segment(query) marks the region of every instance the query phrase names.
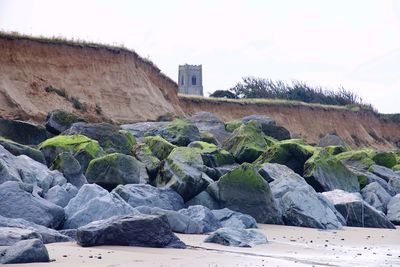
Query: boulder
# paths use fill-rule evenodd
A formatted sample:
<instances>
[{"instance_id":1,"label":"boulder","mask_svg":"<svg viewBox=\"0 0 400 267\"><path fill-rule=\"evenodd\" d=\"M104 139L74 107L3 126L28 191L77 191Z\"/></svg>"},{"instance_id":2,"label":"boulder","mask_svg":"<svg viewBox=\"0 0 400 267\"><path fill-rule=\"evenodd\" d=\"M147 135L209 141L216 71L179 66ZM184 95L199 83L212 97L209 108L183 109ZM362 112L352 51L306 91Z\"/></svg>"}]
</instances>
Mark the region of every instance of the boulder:
<instances>
[{"instance_id":1,"label":"boulder","mask_svg":"<svg viewBox=\"0 0 400 267\"><path fill-rule=\"evenodd\" d=\"M212 212L216 218L220 221L221 225L225 228L244 229L253 228L257 228L257 224L255 219L249 215L234 211L231 210L227 208L222 208L224 209L212 210Z\"/></svg>"},{"instance_id":2,"label":"boulder","mask_svg":"<svg viewBox=\"0 0 400 267\"><path fill-rule=\"evenodd\" d=\"M320 147L339 146L345 147L347 146L345 142L342 139L342 138L337 135L333 134L326 134L324 137L320 138L318 145Z\"/></svg>"},{"instance_id":3,"label":"boulder","mask_svg":"<svg viewBox=\"0 0 400 267\"><path fill-rule=\"evenodd\" d=\"M225 123L225 129L230 133L231 133L242 125L243 125L243 122L240 120L232 120L234 121L229 121Z\"/></svg>"},{"instance_id":4,"label":"boulder","mask_svg":"<svg viewBox=\"0 0 400 267\"><path fill-rule=\"evenodd\" d=\"M304 171L304 165L307 160L312 157L316 149L311 146L307 145L303 140L297 139L291 139L289 140L281 141L274 144L265 151L260 157L257 161L262 163L267 162L280 164L285 165L290 168L298 174L302 175Z\"/></svg>"},{"instance_id":5,"label":"boulder","mask_svg":"<svg viewBox=\"0 0 400 267\"><path fill-rule=\"evenodd\" d=\"M270 146L274 143L274 141L265 136L261 129L261 127L258 123L253 121L241 126L235 130L231 136L224 141L223 148L229 151L235 158L238 163L248 162L250 163L254 161Z\"/></svg>"},{"instance_id":6,"label":"boulder","mask_svg":"<svg viewBox=\"0 0 400 267\"><path fill-rule=\"evenodd\" d=\"M44 156L40 150L33 148L29 146L20 144L10 140L0 137L0 145L2 146L8 151L12 154L16 156L22 155L26 155L34 160L44 164L46 164L46 162Z\"/></svg>"},{"instance_id":7,"label":"boulder","mask_svg":"<svg viewBox=\"0 0 400 267\"><path fill-rule=\"evenodd\" d=\"M199 205L209 208L211 210L220 209L221 207L220 203L218 203L207 191L203 191L197 195L193 198L185 203L187 207L188 206L192 206Z\"/></svg>"},{"instance_id":8,"label":"boulder","mask_svg":"<svg viewBox=\"0 0 400 267\"><path fill-rule=\"evenodd\" d=\"M348 147L342 146L327 146L322 148L324 149L324 150L328 152L328 154L333 156L336 155L343 153L348 151Z\"/></svg>"},{"instance_id":9,"label":"boulder","mask_svg":"<svg viewBox=\"0 0 400 267\"><path fill-rule=\"evenodd\" d=\"M133 155L141 162L145 165L147 171L150 178L150 180L154 180L156 176L161 165L161 161L156 157L152 154L152 152L147 144L143 143L142 143L135 145L133 149Z\"/></svg>"},{"instance_id":10,"label":"boulder","mask_svg":"<svg viewBox=\"0 0 400 267\"><path fill-rule=\"evenodd\" d=\"M152 152L152 154L160 160L163 160L167 158L172 151L172 150L177 147L160 136L146 136L143 141L147 144Z\"/></svg>"},{"instance_id":11,"label":"boulder","mask_svg":"<svg viewBox=\"0 0 400 267\"><path fill-rule=\"evenodd\" d=\"M190 120L197 126L200 131L200 133L204 132L205 133L210 133L217 140L217 144L215 145L220 145L230 136L230 132L226 131L224 122L223 122L217 117L213 114L209 112L208 112L200 111L202 112L198 112L191 117Z\"/></svg>"},{"instance_id":12,"label":"boulder","mask_svg":"<svg viewBox=\"0 0 400 267\"><path fill-rule=\"evenodd\" d=\"M61 229L63 230L59 230L59 233L68 237L72 240L76 240L76 237L77 229Z\"/></svg>"},{"instance_id":13,"label":"boulder","mask_svg":"<svg viewBox=\"0 0 400 267\"><path fill-rule=\"evenodd\" d=\"M129 184L127 185L120 185L116 187L113 191L117 194L129 204L133 207L145 206L150 207L156 207L167 210L179 210L184 208L184 203L182 197L175 191L169 188L157 188L147 184Z\"/></svg>"},{"instance_id":14,"label":"boulder","mask_svg":"<svg viewBox=\"0 0 400 267\"><path fill-rule=\"evenodd\" d=\"M79 245L86 247L92 246L109 245L137 246L146 247L156 247L185 248L185 244L172 232L165 216L149 215L139 214L141 215L133 215L117 216L104 220L94 222L82 227L78 228L77 235L77 241Z\"/></svg>"},{"instance_id":15,"label":"boulder","mask_svg":"<svg viewBox=\"0 0 400 267\"><path fill-rule=\"evenodd\" d=\"M86 136L94 140L97 140L100 145L106 153L119 153L131 155L133 146L137 143L133 135L127 131L121 129L117 126L107 123L90 123L78 122L73 124L70 128L62 134L69 135L75 135L77 134Z\"/></svg>"},{"instance_id":16,"label":"boulder","mask_svg":"<svg viewBox=\"0 0 400 267\"><path fill-rule=\"evenodd\" d=\"M200 153L203 160L204 164L205 165L209 167L218 167L220 166L234 164L235 162L234 157L227 151L218 147L218 146L204 142L200 141L196 141L191 143L187 146L189 147L197 149Z\"/></svg>"},{"instance_id":17,"label":"boulder","mask_svg":"<svg viewBox=\"0 0 400 267\"><path fill-rule=\"evenodd\" d=\"M102 220L107 219L114 216L121 215L134 214L135 210L127 203L116 193L113 192L106 195L99 197L92 198L91 200L86 203L81 203L83 204L78 211L70 216L68 216L64 224L64 229L75 229L79 227L83 226L94 221Z\"/></svg>"},{"instance_id":18,"label":"boulder","mask_svg":"<svg viewBox=\"0 0 400 267\"><path fill-rule=\"evenodd\" d=\"M398 194L392 198L389 202L387 206L387 216L389 220L393 223L397 225L400 225L400 194Z\"/></svg>"},{"instance_id":19,"label":"boulder","mask_svg":"<svg viewBox=\"0 0 400 267\"><path fill-rule=\"evenodd\" d=\"M74 185L67 183L69 184L62 185L64 186L57 185L49 189L47 193L45 194L44 198L52 203L64 208L68 205L69 201L74 197L75 197L78 192L78 191L77 187L73 186Z\"/></svg>"},{"instance_id":20,"label":"boulder","mask_svg":"<svg viewBox=\"0 0 400 267\"><path fill-rule=\"evenodd\" d=\"M48 252L42 241L39 239L32 239L28 240L25 240L18 242L4 250L0 252L0 263L5 264L30 263L39 262L48 262L50 261Z\"/></svg>"},{"instance_id":21,"label":"boulder","mask_svg":"<svg viewBox=\"0 0 400 267\"><path fill-rule=\"evenodd\" d=\"M85 120L71 113L61 109L55 109L57 110L50 111L47 116L45 124L46 129L51 133L57 135L65 131L71 127L73 123L79 122L83 122Z\"/></svg>"},{"instance_id":22,"label":"boulder","mask_svg":"<svg viewBox=\"0 0 400 267\"><path fill-rule=\"evenodd\" d=\"M318 192L322 192L329 191L336 189L341 189L350 192L358 192L360 188L357 176L346 167L341 161L330 155L324 150L315 153L311 158L306 161L304 168L304 177L309 184Z\"/></svg>"},{"instance_id":23,"label":"boulder","mask_svg":"<svg viewBox=\"0 0 400 267\"><path fill-rule=\"evenodd\" d=\"M206 132L200 132L200 141L207 142L205 143L209 143L219 146L223 145L221 144L223 143L219 143L215 137L210 133Z\"/></svg>"},{"instance_id":24,"label":"boulder","mask_svg":"<svg viewBox=\"0 0 400 267\"><path fill-rule=\"evenodd\" d=\"M67 236L62 234L55 230L27 221L23 219L9 218L0 216L0 227L4 228L19 229L22 231L18 233L24 233L24 231L30 231L36 234L34 238L40 238L44 243L67 242L73 240ZM32 237L28 234L29 238L23 238L25 239L29 239ZM19 230L14 230L17 231Z\"/></svg>"},{"instance_id":25,"label":"boulder","mask_svg":"<svg viewBox=\"0 0 400 267\"><path fill-rule=\"evenodd\" d=\"M67 180L67 182L77 187L78 188L83 187L81 186L87 183L88 183L86 178L83 174L82 172L82 168L79 162L71 153L72 152L61 152L55 159L52 164L51 169L55 169L63 173L64 176Z\"/></svg>"},{"instance_id":26,"label":"boulder","mask_svg":"<svg viewBox=\"0 0 400 267\"><path fill-rule=\"evenodd\" d=\"M249 116L242 118L242 122L246 124L250 122L251 121L255 121L259 123L264 134L278 140L283 140L290 139L290 132L285 128L276 124L275 120L263 115L254 114Z\"/></svg>"},{"instance_id":27,"label":"boulder","mask_svg":"<svg viewBox=\"0 0 400 267\"><path fill-rule=\"evenodd\" d=\"M41 239L41 235L35 231L31 229L27 229L8 227L0 227L0 246L9 246L14 244L22 240L33 239Z\"/></svg>"},{"instance_id":28,"label":"boulder","mask_svg":"<svg viewBox=\"0 0 400 267\"><path fill-rule=\"evenodd\" d=\"M32 124L32 123L15 120L4 119L0 119L0 136L13 141L20 144L27 145L37 145L45 140L50 137L49 133L48 133L43 126Z\"/></svg>"},{"instance_id":29,"label":"boulder","mask_svg":"<svg viewBox=\"0 0 400 267\"><path fill-rule=\"evenodd\" d=\"M89 183L95 183L100 185L104 188L112 190L112 189L121 184L130 184L147 183L149 180L145 165L139 161L135 158L131 156L119 153L112 153L99 158L94 159L90 162L85 175Z\"/></svg>"},{"instance_id":30,"label":"boulder","mask_svg":"<svg viewBox=\"0 0 400 267\"><path fill-rule=\"evenodd\" d=\"M333 203L335 207L342 215L346 220L347 226L362 227L380 228L384 228L395 229L395 227L388 219L383 213L377 210L364 201L359 193L352 193L346 192L342 190L334 190L332 191L321 193L325 196Z\"/></svg>"},{"instance_id":31,"label":"boulder","mask_svg":"<svg viewBox=\"0 0 400 267\"><path fill-rule=\"evenodd\" d=\"M365 186L361 191L362 196L364 200L365 201L376 209L382 212L386 213L387 205L390 200L393 197L377 182L372 182Z\"/></svg>"},{"instance_id":32,"label":"boulder","mask_svg":"<svg viewBox=\"0 0 400 267\"><path fill-rule=\"evenodd\" d=\"M335 157L338 161L339 160L347 167L351 170L364 172L362 171L367 171L370 166L374 164L374 162L372 158L375 152L371 149L362 149L360 150L353 150L337 154Z\"/></svg>"},{"instance_id":33,"label":"boulder","mask_svg":"<svg viewBox=\"0 0 400 267\"><path fill-rule=\"evenodd\" d=\"M211 210L203 206L197 205L193 206L191 206L186 209L183 209L179 210L179 213L188 216L192 222L192 224L197 224L199 229L201 233L206 233L214 231L222 227L221 223L220 222L215 216Z\"/></svg>"},{"instance_id":34,"label":"boulder","mask_svg":"<svg viewBox=\"0 0 400 267\"><path fill-rule=\"evenodd\" d=\"M148 130L145 134L145 136L160 136L173 144L180 146L186 146L191 142L200 140L200 134L199 130L196 125L189 121L184 119L175 119L175 120L157 128L153 128Z\"/></svg>"},{"instance_id":35,"label":"boulder","mask_svg":"<svg viewBox=\"0 0 400 267\"><path fill-rule=\"evenodd\" d=\"M242 165L230 172L224 175L216 182L210 185L207 190L210 194L215 199L220 203L222 207L226 207L232 210L241 212L252 216L260 223L265 223L280 224L282 221L269 185L257 171L255 167L248 163L243 163Z\"/></svg>"},{"instance_id":36,"label":"boulder","mask_svg":"<svg viewBox=\"0 0 400 267\"><path fill-rule=\"evenodd\" d=\"M360 175L360 176L364 176L365 182L366 180L365 185L375 182L379 183L385 190L390 196L392 196L396 195L396 190L390 185L389 185L387 181L386 181L382 178L372 173L368 172L365 172Z\"/></svg>"},{"instance_id":37,"label":"boulder","mask_svg":"<svg viewBox=\"0 0 400 267\"><path fill-rule=\"evenodd\" d=\"M390 169L383 166L377 165L371 165L369 169L369 171L378 176L382 178L386 181L387 181L390 186L394 189L396 193L400 193L400 174L399 174L395 172Z\"/></svg>"},{"instance_id":38,"label":"boulder","mask_svg":"<svg viewBox=\"0 0 400 267\"><path fill-rule=\"evenodd\" d=\"M159 128L169 123L170 122L164 122L159 121L161 122L141 122L132 124L128 124L120 125L121 129L125 130L131 133L138 141L142 141L146 132L154 128Z\"/></svg>"},{"instance_id":39,"label":"boulder","mask_svg":"<svg viewBox=\"0 0 400 267\"><path fill-rule=\"evenodd\" d=\"M21 183L9 181L2 184L0 184L0 215L11 218L21 218L31 222L51 228L56 228L61 224L64 219L64 209L42 198L35 196L30 192L24 191L27 189L25 185Z\"/></svg>"},{"instance_id":40,"label":"boulder","mask_svg":"<svg viewBox=\"0 0 400 267\"><path fill-rule=\"evenodd\" d=\"M156 182L157 187L166 187L171 188L177 192L183 197L184 201L188 201L206 188L209 184L213 182L205 173L205 167L200 153L197 149L186 147L176 147L166 159L164 165L161 169L157 177Z\"/></svg>"},{"instance_id":41,"label":"boulder","mask_svg":"<svg viewBox=\"0 0 400 267\"><path fill-rule=\"evenodd\" d=\"M265 175L269 177L271 190L281 212L285 224L288 225L325 229L337 229L342 227L341 218L337 217L335 208L323 201L312 187L308 185L304 178L297 174L287 167L279 164L268 163L263 165L262 169Z\"/></svg>"},{"instance_id":42,"label":"boulder","mask_svg":"<svg viewBox=\"0 0 400 267\"><path fill-rule=\"evenodd\" d=\"M220 228L205 239L204 242L211 243L215 243L227 246L244 247L251 247L255 245L264 244L268 243L267 238L263 234L252 229L244 229L224 228Z\"/></svg>"},{"instance_id":43,"label":"boulder","mask_svg":"<svg viewBox=\"0 0 400 267\"><path fill-rule=\"evenodd\" d=\"M378 165L384 166L385 167L390 168L394 167L397 163L396 154L393 152L379 151L381 152L377 152L372 158L373 161Z\"/></svg>"},{"instance_id":44,"label":"boulder","mask_svg":"<svg viewBox=\"0 0 400 267\"><path fill-rule=\"evenodd\" d=\"M67 152L71 153L77 159L81 166L83 172L85 171L88 165L91 160L100 156L104 153L100 146L98 142L85 136L81 135L60 135L49 139L40 144L39 148L44 155L48 166L52 165L54 161L60 153Z\"/></svg>"}]
</instances>

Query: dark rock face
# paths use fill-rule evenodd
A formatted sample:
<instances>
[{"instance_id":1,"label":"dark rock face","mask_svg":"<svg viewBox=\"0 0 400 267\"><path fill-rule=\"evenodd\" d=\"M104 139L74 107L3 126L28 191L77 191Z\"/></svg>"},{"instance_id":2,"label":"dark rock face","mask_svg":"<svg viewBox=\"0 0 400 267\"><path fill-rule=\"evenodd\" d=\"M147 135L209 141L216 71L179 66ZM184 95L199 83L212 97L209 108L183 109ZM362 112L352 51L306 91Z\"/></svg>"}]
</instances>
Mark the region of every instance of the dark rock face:
<instances>
[{"instance_id":1,"label":"dark rock face","mask_svg":"<svg viewBox=\"0 0 400 267\"><path fill-rule=\"evenodd\" d=\"M6 139L0 137L0 145L2 146L12 154L16 156L25 155L36 161L37 161L43 164L47 164L46 163L44 156L40 150L33 148L29 146L20 144L10 140Z\"/></svg>"},{"instance_id":2,"label":"dark rock face","mask_svg":"<svg viewBox=\"0 0 400 267\"><path fill-rule=\"evenodd\" d=\"M5 264L30 263L39 262L48 262L50 261L49 257L48 252L42 241L39 239L33 239L29 240L25 240L18 242L4 250L5 251L0 251L0 263Z\"/></svg>"},{"instance_id":3,"label":"dark rock face","mask_svg":"<svg viewBox=\"0 0 400 267\"><path fill-rule=\"evenodd\" d=\"M365 201L372 206L378 210L385 213L387 209L387 205L392 197L378 182L372 182L365 186L361 191L362 196L364 200Z\"/></svg>"},{"instance_id":4,"label":"dark rock face","mask_svg":"<svg viewBox=\"0 0 400 267\"><path fill-rule=\"evenodd\" d=\"M34 237L36 238L40 238L45 244L49 243L62 242L67 242L72 240L68 236L64 235L53 229L48 228L25 220L24 219L8 218L0 216L0 227L10 228L15 229L19 229L23 231L28 230L26 231L31 231L39 235L41 237Z\"/></svg>"},{"instance_id":5,"label":"dark rock face","mask_svg":"<svg viewBox=\"0 0 400 267\"><path fill-rule=\"evenodd\" d=\"M65 131L72 126L73 123L79 122L83 122L84 120L73 114L64 110L58 109L52 111L48 113L45 124L46 129L53 134L57 135Z\"/></svg>"},{"instance_id":6,"label":"dark rock face","mask_svg":"<svg viewBox=\"0 0 400 267\"><path fill-rule=\"evenodd\" d=\"M261 233L251 229L242 229L224 228L220 228L205 239L204 242L221 244L226 246L247 247L251 247L255 245L264 244L268 242L266 237Z\"/></svg>"},{"instance_id":7,"label":"dark rock face","mask_svg":"<svg viewBox=\"0 0 400 267\"><path fill-rule=\"evenodd\" d=\"M169 188L157 188L147 184L130 184L126 185L120 185L112 191L117 194L129 204L133 207L145 206L150 207L156 207L167 210L179 210L184 208L184 203L182 197L175 191Z\"/></svg>"},{"instance_id":8,"label":"dark rock face","mask_svg":"<svg viewBox=\"0 0 400 267\"><path fill-rule=\"evenodd\" d=\"M24 191L24 184L16 182L6 182L0 185L0 215L11 218L21 218L31 222L51 228L56 228L61 224L64 219L64 209L42 198L32 195L31 192Z\"/></svg>"},{"instance_id":9,"label":"dark rock face","mask_svg":"<svg viewBox=\"0 0 400 267\"><path fill-rule=\"evenodd\" d=\"M338 136L334 134L327 134L319 140L319 142L318 146L320 147L337 146L341 146L345 147L346 145L346 143Z\"/></svg>"},{"instance_id":10,"label":"dark rock face","mask_svg":"<svg viewBox=\"0 0 400 267\"><path fill-rule=\"evenodd\" d=\"M283 140L290 139L290 132L285 128L276 124L275 120L272 119L263 115L259 115L255 114L242 118L242 123L247 123L253 120L258 122L261 126L262 130L263 131L265 135L272 137L278 140Z\"/></svg>"},{"instance_id":11,"label":"dark rock face","mask_svg":"<svg viewBox=\"0 0 400 267\"><path fill-rule=\"evenodd\" d=\"M22 240L33 239L41 239L41 235L38 233L32 230L28 229L15 228L9 227L0 227L0 246L9 246L14 244Z\"/></svg>"},{"instance_id":12,"label":"dark rock face","mask_svg":"<svg viewBox=\"0 0 400 267\"><path fill-rule=\"evenodd\" d=\"M238 212L233 211L227 208L216 210L211 210L214 215L221 223L224 228L244 229L251 228L257 228L257 224L255 219L249 215Z\"/></svg>"},{"instance_id":13,"label":"dark rock face","mask_svg":"<svg viewBox=\"0 0 400 267\"><path fill-rule=\"evenodd\" d=\"M335 190L333 191L321 193L325 196L333 203L335 207L343 216L346 220L347 226L362 227L380 228L384 228L395 229L395 227L383 213L377 210L364 201L362 199L360 193L350 193L340 190Z\"/></svg>"},{"instance_id":14,"label":"dark rock face","mask_svg":"<svg viewBox=\"0 0 400 267\"><path fill-rule=\"evenodd\" d=\"M50 137L48 133L43 126L36 125L26 122L16 120L0 119L0 136L11 140L20 144L27 145L37 145L45 140Z\"/></svg>"},{"instance_id":15,"label":"dark rock face","mask_svg":"<svg viewBox=\"0 0 400 267\"><path fill-rule=\"evenodd\" d=\"M226 131L224 122L223 122L217 117L213 114L209 112L206 112L202 111L193 115L190 119L198 128L200 132L209 133L213 135L217 141L218 145L222 145L222 144L230 135L230 133Z\"/></svg>"},{"instance_id":16,"label":"dark rock face","mask_svg":"<svg viewBox=\"0 0 400 267\"><path fill-rule=\"evenodd\" d=\"M207 190L221 205L235 211L238 211L252 216L260 223L267 223L278 224L282 223L281 217L269 185L256 170L255 167L248 163L244 163L237 168L221 177L218 182L210 185Z\"/></svg>"},{"instance_id":17,"label":"dark rock face","mask_svg":"<svg viewBox=\"0 0 400 267\"><path fill-rule=\"evenodd\" d=\"M63 173L64 177L66 178L69 183L79 188L83 185L87 183L87 179L86 178L83 174L82 172L82 168L78 160L76 160L74 156L69 152L61 152L56 158L53 162L53 163L51 167L52 169L56 169Z\"/></svg>"},{"instance_id":18,"label":"dark rock face","mask_svg":"<svg viewBox=\"0 0 400 267\"><path fill-rule=\"evenodd\" d=\"M133 151L134 156L141 162L145 165L147 172L149 176L150 180L154 180L161 166L161 162L158 158L154 156L150 148L147 144L143 143L139 143L134 146Z\"/></svg>"},{"instance_id":19,"label":"dark rock face","mask_svg":"<svg viewBox=\"0 0 400 267\"><path fill-rule=\"evenodd\" d=\"M106 220L97 221L82 227L78 228L77 235L77 241L79 245L86 247L92 246L109 245L137 246L148 247L161 247L186 248L185 244L174 235L165 216L159 216L142 214L140 215L132 215L112 217Z\"/></svg>"},{"instance_id":20,"label":"dark rock face","mask_svg":"<svg viewBox=\"0 0 400 267\"><path fill-rule=\"evenodd\" d=\"M397 225L400 225L400 194L395 195L390 201L387 206L387 216L389 220L393 223Z\"/></svg>"},{"instance_id":21,"label":"dark rock face","mask_svg":"<svg viewBox=\"0 0 400 267\"><path fill-rule=\"evenodd\" d=\"M89 123L79 122L73 124L70 128L62 133L68 135L80 134L90 138L98 141L101 147L108 153L116 153L116 152L129 155L132 153L132 147L136 142L131 134L126 133L121 131L119 127L106 123Z\"/></svg>"}]
</instances>

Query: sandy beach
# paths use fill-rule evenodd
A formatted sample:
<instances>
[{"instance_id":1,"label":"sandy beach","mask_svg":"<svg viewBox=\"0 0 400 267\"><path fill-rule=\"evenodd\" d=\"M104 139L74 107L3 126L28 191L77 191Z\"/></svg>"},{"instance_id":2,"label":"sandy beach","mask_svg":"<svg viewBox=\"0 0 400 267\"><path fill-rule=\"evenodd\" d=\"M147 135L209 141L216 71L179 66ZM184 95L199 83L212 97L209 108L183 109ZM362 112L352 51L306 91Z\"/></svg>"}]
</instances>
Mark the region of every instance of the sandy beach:
<instances>
[{"instance_id":1,"label":"sandy beach","mask_svg":"<svg viewBox=\"0 0 400 267\"><path fill-rule=\"evenodd\" d=\"M275 225L259 225L259 230L268 236L269 243L265 245L260 245L249 248L238 248L206 243L202 243L206 235L178 235L189 247L183 250L175 249L161 249L136 247L106 246L83 248L74 243L56 243L47 245L52 263L13 265L14 266L94 266L98 267L135 266L161 266L165 267L190 266L205 266L209 267L224 266L349 266L400 266L400 227L395 230L347 227L342 230L324 231L315 229Z\"/></svg>"}]
</instances>

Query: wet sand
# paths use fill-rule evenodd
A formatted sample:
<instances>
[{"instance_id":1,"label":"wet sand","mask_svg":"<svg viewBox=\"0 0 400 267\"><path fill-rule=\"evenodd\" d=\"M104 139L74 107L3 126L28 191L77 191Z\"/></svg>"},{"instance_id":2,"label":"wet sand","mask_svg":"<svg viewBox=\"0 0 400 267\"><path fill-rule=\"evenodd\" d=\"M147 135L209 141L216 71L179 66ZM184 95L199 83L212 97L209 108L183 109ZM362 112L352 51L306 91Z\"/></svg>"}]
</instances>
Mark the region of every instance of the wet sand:
<instances>
[{"instance_id":1,"label":"wet sand","mask_svg":"<svg viewBox=\"0 0 400 267\"><path fill-rule=\"evenodd\" d=\"M107 246L83 248L74 243L56 243L47 245L50 256L53 261L49 263L41 263L17 265L11 266L30 266L34 267L45 266L51 267L56 266L94 266L98 267L135 266L162 266L166 267L189 266L193 267L200 266L212 267L221 266L306 266L400 266L400 227L395 230L346 227L342 230L326 231L307 228L272 225L259 225L259 230L265 233L270 243L263 245L258 245L251 248L242 248L228 247L216 244L204 243L205 235L189 235L177 234L188 245L188 249L164 249L133 247Z\"/></svg>"}]
</instances>

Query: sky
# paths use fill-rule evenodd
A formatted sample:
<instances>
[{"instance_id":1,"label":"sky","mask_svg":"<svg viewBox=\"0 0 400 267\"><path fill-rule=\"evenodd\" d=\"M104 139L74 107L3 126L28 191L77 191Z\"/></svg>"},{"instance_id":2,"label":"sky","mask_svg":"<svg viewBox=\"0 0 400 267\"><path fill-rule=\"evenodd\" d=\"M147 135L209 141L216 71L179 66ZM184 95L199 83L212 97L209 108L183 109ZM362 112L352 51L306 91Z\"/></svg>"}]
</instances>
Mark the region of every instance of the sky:
<instances>
[{"instance_id":1,"label":"sky","mask_svg":"<svg viewBox=\"0 0 400 267\"><path fill-rule=\"evenodd\" d=\"M134 50L142 56L151 60L167 75L177 82L178 64L203 64L203 87L206 95L216 90L231 88L245 76L251 76L289 81L300 80L332 89L342 86L357 93L366 103L370 103L382 113L400 113L400 0L250 0L143 0L139 1L133 0L0 0L0 31L15 31L29 35L58 36L124 46Z\"/></svg>"}]
</instances>

